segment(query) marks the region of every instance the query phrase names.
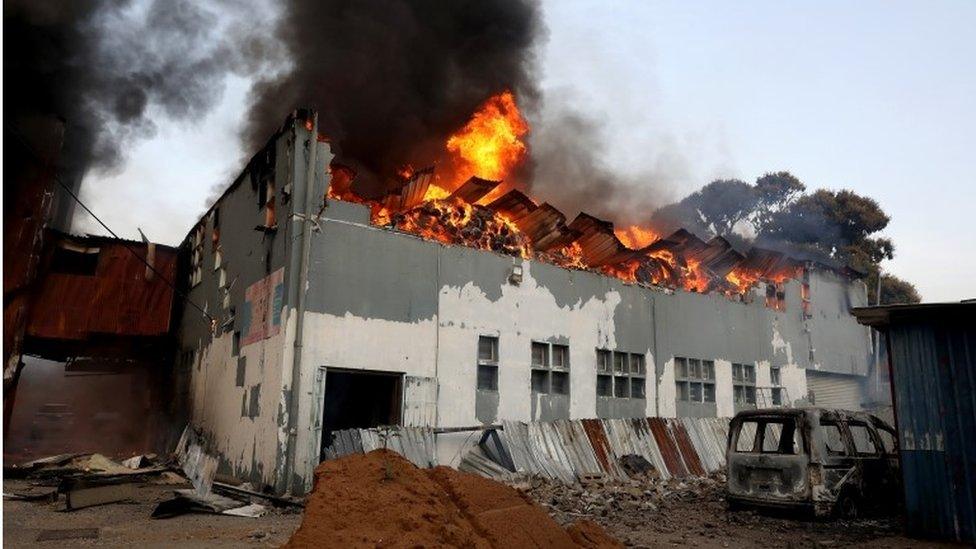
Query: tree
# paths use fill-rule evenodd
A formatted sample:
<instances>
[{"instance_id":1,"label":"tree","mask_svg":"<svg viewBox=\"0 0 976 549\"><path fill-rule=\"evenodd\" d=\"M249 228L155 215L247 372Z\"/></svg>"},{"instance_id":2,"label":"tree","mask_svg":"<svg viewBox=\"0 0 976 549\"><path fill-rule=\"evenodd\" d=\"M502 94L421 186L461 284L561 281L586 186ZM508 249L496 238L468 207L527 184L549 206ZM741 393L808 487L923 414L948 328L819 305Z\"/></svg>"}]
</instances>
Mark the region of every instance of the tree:
<instances>
[{"instance_id":1,"label":"tree","mask_svg":"<svg viewBox=\"0 0 976 549\"><path fill-rule=\"evenodd\" d=\"M917 289L913 284L894 275L884 273L880 275L881 277L881 294L880 305L893 304L918 303L922 300ZM879 269L873 269L867 278L866 282L868 287L868 299L870 305L878 304L877 293Z\"/></svg>"},{"instance_id":2,"label":"tree","mask_svg":"<svg viewBox=\"0 0 976 549\"><path fill-rule=\"evenodd\" d=\"M736 233L741 223L748 222L757 235L774 214L788 207L805 189L804 183L788 172L782 171L763 175L753 185L737 179L715 180L678 202L659 209L652 217L652 224L659 229L665 231L683 227L702 236L712 236L719 235L727 237Z\"/></svg>"},{"instance_id":3,"label":"tree","mask_svg":"<svg viewBox=\"0 0 976 549\"><path fill-rule=\"evenodd\" d=\"M760 245L773 245L777 247L792 247L812 252L817 256L846 263L859 270L866 271L884 259L893 259L894 245L888 238L871 236L885 228L890 220L876 201L847 190L837 191L819 190L811 194L800 196L787 207L772 214L768 222L761 227L757 240Z\"/></svg>"},{"instance_id":4,"label":"tree","mask_svg":"<svg viewBox=\"0 0 976 549\"><path fill-rule=\"evenodd\" d=\"M782 171L773 173L767 173L757 179L754 189L757 198L755 211L752 217L753 228L758 235L771 220L773 215L788 208L806 189L805 185L797 178L788 172Z\"/></svg>"}]
</instances>

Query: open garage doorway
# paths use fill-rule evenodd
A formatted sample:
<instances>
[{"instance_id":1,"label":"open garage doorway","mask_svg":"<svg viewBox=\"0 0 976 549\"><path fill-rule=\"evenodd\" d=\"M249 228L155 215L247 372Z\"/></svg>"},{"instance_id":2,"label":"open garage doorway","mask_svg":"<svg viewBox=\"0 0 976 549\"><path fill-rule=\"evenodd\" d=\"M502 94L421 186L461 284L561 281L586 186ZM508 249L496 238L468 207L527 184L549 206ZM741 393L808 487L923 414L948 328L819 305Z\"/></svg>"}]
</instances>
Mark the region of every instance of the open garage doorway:
<instances>
[{"instance_id":1,"label":"open garage doorway","mask_svg":"<svg viewBox=\"0 0 976 549\"><path fill-rule=\"evenodd\" d=\"M327 368L326 372L322 422L321 455L325 456L325 449L332 444L332 434L336 431L355 428L367 428L385 425L400 425L401 419L403 374L398 373Z\"/></svg>"}]
</instances>

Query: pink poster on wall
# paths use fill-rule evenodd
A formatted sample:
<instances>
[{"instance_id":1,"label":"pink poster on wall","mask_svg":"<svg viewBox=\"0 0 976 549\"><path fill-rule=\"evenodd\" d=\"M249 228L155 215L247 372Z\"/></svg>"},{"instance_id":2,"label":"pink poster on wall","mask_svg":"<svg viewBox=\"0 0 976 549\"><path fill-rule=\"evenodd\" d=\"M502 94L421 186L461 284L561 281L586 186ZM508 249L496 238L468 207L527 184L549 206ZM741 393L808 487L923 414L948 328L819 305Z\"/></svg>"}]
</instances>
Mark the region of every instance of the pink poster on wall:
<instances>
[{"instance_id":1,"label":"pink poster on wall","mask_svg":"<svg viewBox=\"0 0 976 549\"><path fill-rule=\"evenodd\" d=\"M281 316L283 305L283 269L279 269L248 287L245 292L245 302L243 314L243 329L242 346L276 335L280 332Z\"/></svg>"}]
</instances>

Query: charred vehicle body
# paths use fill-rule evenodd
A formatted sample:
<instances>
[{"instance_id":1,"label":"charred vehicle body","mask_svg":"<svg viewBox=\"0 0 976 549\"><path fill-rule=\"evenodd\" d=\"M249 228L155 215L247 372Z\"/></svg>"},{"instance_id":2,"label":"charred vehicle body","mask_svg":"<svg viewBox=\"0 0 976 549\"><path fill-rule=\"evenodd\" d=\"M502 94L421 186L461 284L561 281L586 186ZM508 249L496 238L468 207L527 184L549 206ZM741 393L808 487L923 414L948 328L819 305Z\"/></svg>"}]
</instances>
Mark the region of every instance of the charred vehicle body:
<instances>
[{"instance_id":1,"label":"charred vehicle body","mask_svg":"<svg viewBox=\"0 0 976 549\"><path fill-rule=\"evenodd\" d=\"M875 416L866 413L816 408L751 410L740 412L731 420L727 451L727 496L730 504L802 510L818 516L855 516L862 512L890 510L900 499L899 471L896 433L890 426Z\"/></svg>"}]
</instances>

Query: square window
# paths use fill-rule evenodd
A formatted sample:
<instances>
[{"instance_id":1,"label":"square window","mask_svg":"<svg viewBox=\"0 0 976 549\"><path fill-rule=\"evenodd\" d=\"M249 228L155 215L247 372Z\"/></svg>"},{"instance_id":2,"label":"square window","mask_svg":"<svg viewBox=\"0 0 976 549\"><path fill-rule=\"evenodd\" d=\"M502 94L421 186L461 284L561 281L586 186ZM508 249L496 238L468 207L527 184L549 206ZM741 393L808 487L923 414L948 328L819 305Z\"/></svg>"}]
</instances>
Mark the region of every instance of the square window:
<instances>
[{"instance_id":1,"label":"square window","mask_svg":"<svg viewBox=\"0 0 976 549\"><path fill-rule=\"evenodd\" d=\"M745 386L745 392L746 402L749 404L756 404L756 388L753 386Z\"/></svg>"},{"instance_id":2,"label":"square window","mask_svg":"<svg viewBox=\"0 0 976 549\"><path fill-rule=\"evenodd\" d=\"M780 371L780 367L772 367L770 371L770 377L772 385L781 385Z\"/></svg>"},{"instance_id":3,"label":"square window","mask_svg":"<svg viewBox=\"0 0 976 549\"><path fill-rule=\"evenodd\" d=\"M597 349L597 365L598 371L603 372L611 372L611 365L612 361L611 352L607 350Z\"/></svg>"},{"instance_id":4,"label":"square window","mask_svg":"<svg viewBox=\"0 0 976 549\"><path fill-rule=\"evenodd\" d=\"M687 359L680 357L675 357L675 378L687 378Z\"/></svg>"},{"instance_id":5,"label":"square window","mask_svg":"<svg viewBox=\"0 0 976 549\"><path fill-rule=\"evenodd\" d=\"M782 406L782 389L778 387L771 388L771 400L773 405L778 406Z\"/></svg>"},{"instance_id":6,"label":"square window","mask_svg":"<svg viewBox=\"0 0 976 549\"><path fill-rule=\"evenodd\" d=\"M734 403L739 404L745 403L745 394L744 387L740 385L734 385L733 395L734 397Z\"/></svg>"},{"instance_id":7,"label":"square window","mask_svg":"<svg viewBox=\"0 0 976 549\"><path fill-rule=\"evenodd\" d=\"M697 359L689 359L688 364L688 378L699 379L701 376L701 361Z\"/></svg>"},{"instance_id":8,"label":"square window","mask_svg":"<svg viewBox=\"0 0 976 549\"><path fill-rule=\"evenodd\" d=\"M646 373L645 370L646 368L644 355L640 354L630 354L630 365L632 374L642 375Z\"/></svg>"},{"instance_id":9,"label":"square window","mask_svg":"<svg viewBox=\"0 0 976 549\"><path fill-rule=\"evenodd\" d=\"M551 372L552 394L569 395L569 372Z\"/></svg>"},{"instance_id":10,"label":"square window","mask_svg":"<svg viewBox=\"0 0 976 549\"><path fill-rule=\"evenodd\" d=\"M703 384L694 382L690 384L690 400L693 402L702 402L703 390Z\"/></svg>"},{"instance_id":11,"label":"square window","mask_svg":"<svg viewBox=\"0 0 976 549\"><path fill-rule=\"evenodd\" d=\"M629 378L622 376L615 376L614 379L614 396L621 398L628 398L630 395Z\"/></svg>"},{"instance_id":12,"label":"square window","mask_svg":"<svg viewBox=\"0 0 976 549\"><path fill-rule=\"evenodd\" d=\"M498 366L479 364L477 368L477 388L480 390L493 391L497 391L498 385Z\"/></svg>"},{"instance_id":13,"label":"square window","mask_svg":"<svg viewBox=\"0 0 976 549\"><path fill-rule=\"evenodd\" d=\"M676 383L677 387L677 393L679 401L690 401L689 388L689 383L687 382L680 381Z\"/></svg>"},{"instance_id":14,"label":"square window","mask_svg":"<svg viewBox=\"0 0 976 549\"><path fill-rule=\"evenodd\" d=\"M612 376L608 375L597 375L597 396L608 397L613 397L613 385Z\"/></svg>"},{"instance_id":15,"label":"square window","mask_svg":"<svg viewBox=\"0 0 976 549\"><path fill-rule=\"evenodd\" d=\"M702 362L702 379L707 380L715 380L714 361L706 360Z\"/></svg>"},{"instance_id":16,"label":"square window","mask_svg":"<svg viewBox=\"0 0 976 549\"><path fill-rule=\"evenodd\" d=\"M631 398L644 399L645 397L645 378L639 377L635 377L631 379Z\"/></svg>"},{"instance_id":17,"label":"square window","mask_svg":"<svg viewBox=\"0 0 976 549\"><path fill-rule=\"evenodd\" d=\"M549 363L549 358L548 353L549 349L549 345L545 343L532 342L531 347L531 358L533 366L537 366L548 367Z\"/></svg>"},{"instance_id":18,"label":"square window","mask_svg":"<svg viewBox=\"0 0 976 549\"><path fill-rule=\"evenodd\" d=\"M552 364L553 368L569 369L569 347L564 345L552 344Z\"/></svg>"},{"instance_id":19,"label":"square window","mask_svg":"<svg viewBox=\"0 0 976 549\"><path fill-rule=\"evenodd\" d=\"M704 402L715 403L715 383L705 383L703 386L703 398Z\"/></svg>"},{"instance_id":20,"label":"square window","mask_svg":"<svg viewBox=\"0 0 976 549\"><path fill-rule=\"evenodd\" d=\"M531 389L533 393L549 393L549 372L546 370L541 370L533 369L531 373Z\"/></svg>"},{"instance_id":21,"label":"square window","mask_svg":"<svg viewBox=\"0 0 976 549\"><path fill-rule=\"evenodd\" d=\"M734 381L743 381L742 365L740 364L732 364L732 376Z\"/></svg>"},{"instance_id":22,"label":"square window","mask_svg":"<svg viewBox=\"0 0 976 549\"><path fill-rule=\"evenodd\" d=\"M748 382L755 382L755 366L751 365L743 365L743 370L744 380Z\"/></svg>"},{"instance_id":23,"label":"square window","mask_svg":"<svg viewBox=\"0 0 976 549\"><path fill-rule=\"evenodd\" d=\"M492 362L497 362L498 358L498 338L490 336L480 336L478 343L478 357L479 361Z\"/></svg>"},{"instance_id":24,"label":"square window","mask_svg":"<svg viewBox=\"0 0 976 549\"><path fill-rule=\"evenodd\" d=\"M619 374L623 373L627 373L628 369L627 362L627 353L619 352L613 352L614 366L614 372Z\"/></svg>"}]
</instances>

